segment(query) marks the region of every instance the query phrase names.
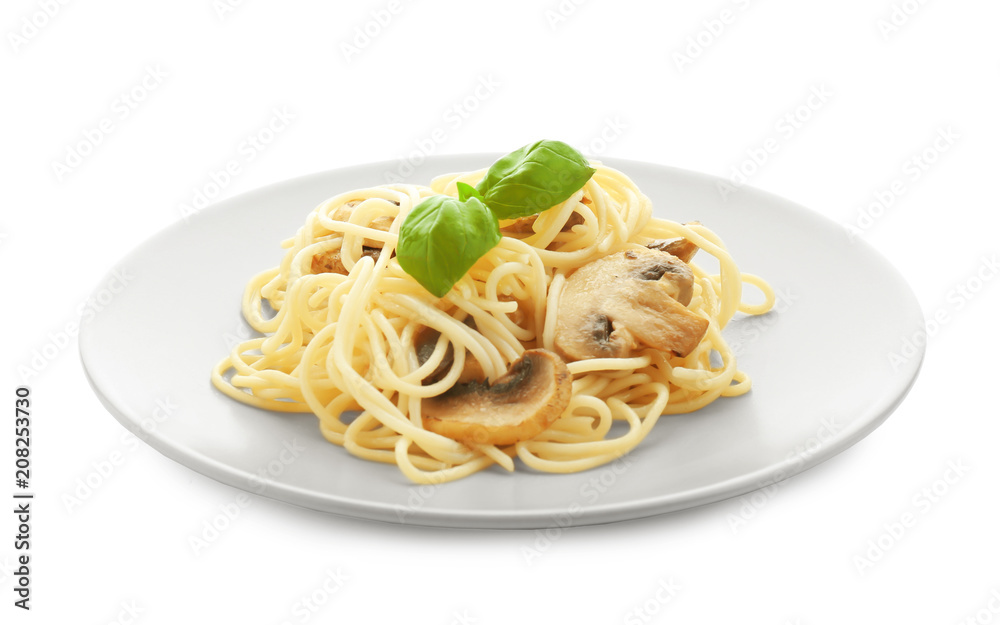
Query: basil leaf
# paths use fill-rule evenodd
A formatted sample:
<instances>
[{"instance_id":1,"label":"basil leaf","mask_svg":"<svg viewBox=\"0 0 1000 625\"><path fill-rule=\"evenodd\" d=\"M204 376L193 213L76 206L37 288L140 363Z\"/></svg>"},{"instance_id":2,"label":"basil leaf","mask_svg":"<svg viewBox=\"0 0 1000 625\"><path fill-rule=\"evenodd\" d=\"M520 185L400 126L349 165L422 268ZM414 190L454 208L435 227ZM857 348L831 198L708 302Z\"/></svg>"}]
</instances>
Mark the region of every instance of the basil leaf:
<instances>
[{"instance_id":1,"label":"basil leaf","mask_svg":"<svg viewBox=\"0 0 1000 625\"><path fill-rule=\"evenodd\" d=\"M564 201L583 186L592 176L595 171L578 151L562 142L543 140L523 147L496 161L476 187L483 200L499 219L508 219L536 214Z\"/></svg>"},{"instance_id":2,"label":"basil leaf","mask_svg":"<svg viewBox=\"0 0 1000 625\"><path fill-rule=\"evenodd\" d=\"M459 200L463 202L472 197L473 197L483 202L483 198L475 188L463 182L456 183Z\"/></svg>"},{"instance_id":3,"label":"basil leaf","mask_svg":"<svg viewBox=\"0 0 1000 625\"><path fill-rule=\"evenodd\" d=\"M499 243L501 236L497 218L480 199L470 197L464 201L443 195L436 195L421 201L406 217L400 228L396 257L404 271L437 297L443 297L468 271L477 260Z\"/></svg>"}]
</instances>

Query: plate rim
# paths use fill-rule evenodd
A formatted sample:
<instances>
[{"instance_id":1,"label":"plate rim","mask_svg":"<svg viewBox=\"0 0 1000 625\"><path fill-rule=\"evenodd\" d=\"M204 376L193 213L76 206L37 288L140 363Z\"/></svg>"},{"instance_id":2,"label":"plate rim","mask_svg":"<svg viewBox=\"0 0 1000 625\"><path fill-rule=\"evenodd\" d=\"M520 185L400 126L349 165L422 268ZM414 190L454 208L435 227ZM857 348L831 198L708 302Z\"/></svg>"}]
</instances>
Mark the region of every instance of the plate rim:
<instances>
[{"instance_id":1,"label":"plate rim","mask_svg":"<svg viewBox=\"0 0 1000 625\"><path fill-rule=\"evenodd\" d=\"M824 445L804 459L786 457L766 467L702 487L613 503L601 502L586 506L567 524L557 522L556 517L567 515L565 508L481 511L477 509L443 510L428 506L406 510L406 521L399 517L399 505L332 494L321 494L291 485L269 482L261 492L246 488L252 474L197 451L145 431L137 418L126 414L93 376L86 347L94 330L91 324L81 324L78 340L78 349L86 380L105 409L131 433L163 455L189 469L244 492L303 508L340 516L395 524L464 529L539 529L611 523L665 514L737 497L803 473L850 448L884 423L906 398L918 379L926 354L926 345L920 346L919 353L906 361L907 384L902 391L871 406L873 417L860 420L837 434L834 445ZM324 178L359 171L387 170L405 159L393 159L316 171L253 188L209 205L188 219L180 218L144 239L114 264L90 292L95 293L112 278L117 268L140 254L150 242L169 237L177 230L195 227L203 215L223 211L267 193L276 193ZM595 159L628 175L629 168L652 168L669 171L679 176L716 183L726 181L719 176L657 163L612 157ZM925 324L926 317L911 287L897 267L865 239L859 238L851 243L864 247L905 290L913 307ZM749 185L738 187L766 200L836 226L836 222L818 211L768 191ZM456 160L491 162L503 154L488 152L430 155L419 165L424 166Z\"/></svg>"}]
</instances>

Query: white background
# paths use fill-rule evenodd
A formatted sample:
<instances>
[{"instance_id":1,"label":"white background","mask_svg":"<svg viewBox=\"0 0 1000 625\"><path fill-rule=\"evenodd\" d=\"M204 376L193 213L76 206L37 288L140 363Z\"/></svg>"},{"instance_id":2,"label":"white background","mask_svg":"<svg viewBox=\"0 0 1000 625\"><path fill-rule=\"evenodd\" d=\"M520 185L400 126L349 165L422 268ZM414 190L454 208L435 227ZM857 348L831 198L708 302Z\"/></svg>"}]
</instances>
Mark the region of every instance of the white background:
<instances>
[{"instance_id":1,"label":"white background","mask_svg":"<svg viewBox=\"0 0 1000 625\"><path fill-rule=\"evenodd\" d=\"M2 622L75 623L280 622L560 622L825 623L850 622L1000 622L998 410L987 394L996 384L998 281L988 261L998 253L996 184L999 95L996 32L1000 8L990 2L719 0L712 2L476 2L410 0L345 3L188 0L168 3L7 0L3 8L0 258L5 282L4 396L13 404L15 387L27 381L34 397L33 609L29 614L12 608L13 517L0 520ZM240 492L201 476L144 446L123 442L124 429L102 408L85 381L75 343L62 338L82 302L118 258L181 216L180 212L230 159L240 168L215 199L318 170L411 156L420 144L433 153L506 152L539 138L561 139L589 152L671 165L728 177L742 164L755 185L853 226L906 275L928 317L938 316L919 381L896 413L866 440L826 463L763 493L652 519L550 533L431 530L352 520L306 511L256 496L210 548L196 557L188 542ZM267 126L276 108L294 117L252 160L241 144ZM113 456L120 462L79 505L68 506L65 497ZM99 143L68 171L56 166L106 119ZM13 422L0 427L0 476L12 478ZM915 520L894 538L889 531L909 512ZM314 612L298 602L312 595L326 602Z\"/></svg>"}]
</instances>

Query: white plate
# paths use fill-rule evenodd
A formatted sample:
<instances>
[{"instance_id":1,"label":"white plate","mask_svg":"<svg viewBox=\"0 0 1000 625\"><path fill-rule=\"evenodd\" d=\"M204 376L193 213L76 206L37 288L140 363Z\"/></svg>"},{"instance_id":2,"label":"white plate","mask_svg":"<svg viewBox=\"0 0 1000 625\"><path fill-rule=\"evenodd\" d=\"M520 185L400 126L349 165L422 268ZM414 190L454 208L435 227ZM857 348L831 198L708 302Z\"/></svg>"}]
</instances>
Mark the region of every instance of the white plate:
<instances>
[{"instance_id":1,"label":"white plate","mask_svg":"<svg viewBox=\"0 0 1000 625\"><path fill-rule=\"evenodd\" d=\"M221 482L304 507L360 518L448 527L528 528L603 523L664 513L740 495L818 464L860 440L878 426L902 400L917 374L924 351L901 348L924 324L916 298L895 269L863 241L852 241L840 226L800 206L748 187L723 200L716 178L656 165L609 159L605 163L628 174L651 199L658 215L678 220L699 220L722 236L742 269L766 277L779 293L779 310L762 317L735 319L725 332L739 353L739 366L755 380L750 395L720 400L693 414L663 418L637 450L615 464L572 475L537 474L522 466L512 475L496 467L466 479L436 487L411 485L394 466L363 461L322 439L314 415L274 413L241 405L212 388L209 370L247 328L239 313L243 286L254 273L277 264L282 254L277 242L293 234L317 203L342 191L383 183L399 163L380 163L311 175L256 190L217 204L145 242L116 266L130 277L93 320L83 326L80 338L81 357L93 388L108 410L126 427L164 455ZM434 175L488 166L498 155L430 157L408 180L427 184Z\"/></svg>"}]
</instances>

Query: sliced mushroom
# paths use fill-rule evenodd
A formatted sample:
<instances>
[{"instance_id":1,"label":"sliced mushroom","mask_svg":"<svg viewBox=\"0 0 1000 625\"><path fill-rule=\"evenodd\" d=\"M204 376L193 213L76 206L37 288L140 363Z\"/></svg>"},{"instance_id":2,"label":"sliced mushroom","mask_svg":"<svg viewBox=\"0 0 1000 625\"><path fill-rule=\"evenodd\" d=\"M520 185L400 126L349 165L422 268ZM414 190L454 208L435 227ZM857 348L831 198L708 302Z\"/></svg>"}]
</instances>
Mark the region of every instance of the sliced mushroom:
<instances>
[{"instance_id":1,"label":"sliced mushroom","mask_svg":"<svg viewBox=\"0 0 1000 625\"><path fill-rule=\"evenodd\" d=\"M347 202L336 210L331 216L332 220L343 221L349 221L354 208L364 200L352 200ZM373 229L388 232L395 218L385 215L374 217L367 226ZM374 239L366 238L363 242L363 246L382 248L382 242ZM392 203L398 206L399 202L393 201Z\"/></svg>"},{"instance_id":2,"label":"sliced mushroom","mask_svg":"<svg viewBox=\"0 0 1000 625\"><path fill-rule=\"evenodd\" d=\"M501 232L508 234L534 234L533 226L538 216L537 214L518 218L500 228ZM561 229L562 232L568 232L573 226L585 223L583 218L578 212L572 212Z\"/></svg>"},{"instance_id":3,"label":"sliced mushroom","mask_svg":"<svg viewBox=\"0 0 1000 625\"><path fill-rule=\"evenodd\" d=\"M507 317L516 325L522 328L529 315L530 302L526 301L522 302L509 295L503 294L498 294L498 300L504 302L517 302L517 307L515 311L511 313L507 313Z\"/></svg>"},{"instance_id":4,"label":"sliced mushroom","mask_svg":"<svg viewBox=\"0 0 1000 625\"><path fill-rule=\"evenodd\" d=\"M457 385L442 395L422 399L423 426L428 430L469 445L508 445L535 437L562 415L569 403L572 390L572 377L563 361L555 353L542 349L525 351L520 358L512 363L507 373L491 384L487 382L472 382Z\"/></svg>"},{"instance_id":5,"label":"sliced mushroom","mask_svg":"<svg viewBox=\"0 0 1000 625\"><path fill-rule=\"evenodd\" d=\"M686 307L692 296L693 276L689 267L677 257L656 250L644 249L630 249L591 262L577 269L567 280L560 298L554 342L557 351L569 361L605 357L627 357L641 344L684 357L697 346L707 331L708 321Z\"/></svg>"},{"instance_id":6,"label":"sliced mushroom","mask_svg":"<svg viewBox=\"0 0 1000 625\"><path fill-rule=\"evenodd\" d=\"M415 334L414 341L419 364L422 365L430 358L434 351L440 334L438 330L422 325ZM479 361L466 351L465 364L456 384L460 384L475 381L482 382L486 381L486 375ZM454 347L449 343L442 361L428 376L423 379L422 384L426 386L441 381L451 368L454 360ZM473 321L470 327L474 327Z\"/></svg>"},{"instance_id":7,"label":"sliced mushroom","mask_svg":"<svg viewBox=\"0 0 1000 625\"><path fill-rule=\"evenodd\" d=\"M635 261L631 263L640 279L652 281L660 281L669 295L685 307L690 303L693 292L693 275L689 266L675 256L662 252L651 254L634 250L627 250L623 253L626 261Z\"/></svg>"},{"instance_id":8,"label":"sliced mushroom","mask_svg":"<svg viewBox=\"0 0 1000 625\"><path fill-rule=\"evenodd\" d=\"M324 273L337 273L345 275L349 273L341 259L341 251L340 248L326 252L319 253L313 256L311 263L311 272L315 274ZM375 247L363 246L362 256L370 256L374 261L378 261L381 251L381 247Z\"/></svg>"},{"instance_id":9,"label":"sliced mushroom","mask_svg":"<svg viewBox=\"0 0 1000 625\"><path fill-rule=\"evenodd\" d=\"M337 273L345 275L349 273L341 259L341 249L336 249L314 255L311 262L311 272L315 274L322 273ZM364 200L350 200L334 211L331 218L338 221L348 221L354 208ZM362 243L362 255L372 257L376 262L379 257L383 243L377 240L365 238ZM380 231L388 232L395 218L387 216L377 216L367 226ZM393 202L397 207L399 202Z\"/></svg>"},{"instance_id":10,"label":"sliced mushroom","mask_svg":"<svg viewBox=\"0 0 1000 625\"><path fill-rule=\"evenodd\" d=\"M697 252L699 248L694 243L683 237L678 238L655 240L647 245L648 248L667 253L677 257L687 264ZM691 222L687 222L683 225L696 225L701 222L696 221Z\"/></svg>"}]
</instances>

